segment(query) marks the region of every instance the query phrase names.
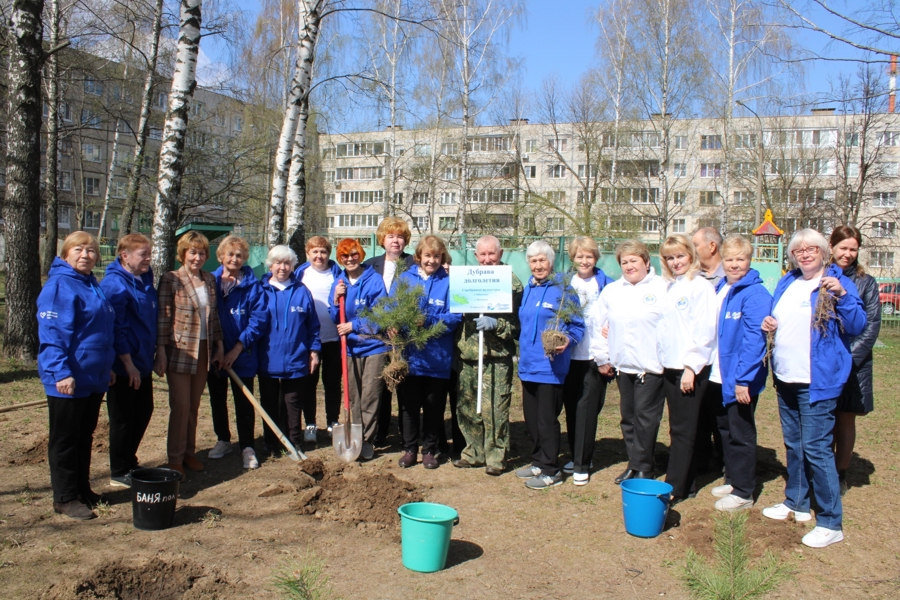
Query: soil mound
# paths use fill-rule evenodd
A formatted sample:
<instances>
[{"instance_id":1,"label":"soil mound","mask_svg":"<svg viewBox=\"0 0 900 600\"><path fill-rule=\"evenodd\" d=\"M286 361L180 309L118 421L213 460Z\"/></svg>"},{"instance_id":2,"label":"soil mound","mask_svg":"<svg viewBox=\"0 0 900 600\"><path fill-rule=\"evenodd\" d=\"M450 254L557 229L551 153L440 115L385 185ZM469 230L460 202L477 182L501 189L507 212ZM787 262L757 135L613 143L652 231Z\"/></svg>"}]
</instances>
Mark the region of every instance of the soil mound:
<instances>
[{"instance_id":1,"label":"soil mound","mask_svg":"<svg viewBox=\"0 0 900 600\"><path fill-rule=\"evenodd\" d=\"M47 600L141 600L146 599L161 600L218 599L237 598L247 593L246 584L232 585L220 574L183 558L164 559L159 557L146 559L130 560L120 559L102 564L84 578L74 583L62 584L50 588L41 598Z\"/></svg>"},{"instance_id":2,"label":"soil mound","mask_svg":"<svg viewBox=\"0 0 900 600\"><path fill-rule=\"evenodd\" d=\"M109 422L104 420L98 422L97 426L93 434L93 443L92 448L93 452L109 453Z\"/></svg>"},{"instance_id":3,"label":"soil mound","mask_svg":"<svg viewBox=\"0 0 900 600\"><path fill-rule=\"evenodd\" d=\"M48 458L48 453L49 437L45 435L29 446L22 450L16 455L11 456L8 460L9 464L16 465L35 465L47 462Z\"/></svg>"},{"instance_id":4,"label":"soil mound","mask_svg":"<svg viewBox=\"0 0 900 600\"><path fill-rule=\"evenodd\" d=\"M399 526L398 507L406 503L422 501L425 497L415 485L398 479L391 473L362 469L354 464L345 467L331 467L324 465L323 473L316 486L299 491L291 504L291 508L301 514L314 515L318 518L380 529ZM309 474L302 464L300 468Z\"/></svg>"}]
</instances>

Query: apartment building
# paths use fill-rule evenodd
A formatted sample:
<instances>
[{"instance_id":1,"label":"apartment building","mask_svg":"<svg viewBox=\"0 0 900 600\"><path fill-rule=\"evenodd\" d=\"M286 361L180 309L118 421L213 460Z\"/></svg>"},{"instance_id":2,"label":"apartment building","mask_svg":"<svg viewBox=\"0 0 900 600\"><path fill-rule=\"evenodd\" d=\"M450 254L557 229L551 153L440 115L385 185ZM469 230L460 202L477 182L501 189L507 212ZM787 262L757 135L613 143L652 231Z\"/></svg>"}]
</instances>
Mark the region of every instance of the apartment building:
<instances>
[{"instance_id":1,"label":"apartment building","mask_svg":"<svg viewBox=\"0 0 900 600\"><path fill-rule=\"evenodd\" d=\"M665 118L601 123L532 123L519 119L500 126L470 127L464 140L461 127L447 127L320 135L321 173L316 182L326 213L327 233L333 237L356 236L368 238L385 215L403 216L416 234L436 233L457 242L463 233L471 237L489 233L517 238L510 243L521 243L531 236L555 237L585 234L600 238L640 237L652 243L672 233L689 233L701 226L714 226L724 232L749 233L756 225L757 196L761 213L770 208L786 234L808 226L827 233L836 223L855 222L865 236L863 258L876 275L895 275L900 167L900 119L896 114L852 115L825 108L793 117L743 117L730 120Z\"/></svg>"}]
</instances>

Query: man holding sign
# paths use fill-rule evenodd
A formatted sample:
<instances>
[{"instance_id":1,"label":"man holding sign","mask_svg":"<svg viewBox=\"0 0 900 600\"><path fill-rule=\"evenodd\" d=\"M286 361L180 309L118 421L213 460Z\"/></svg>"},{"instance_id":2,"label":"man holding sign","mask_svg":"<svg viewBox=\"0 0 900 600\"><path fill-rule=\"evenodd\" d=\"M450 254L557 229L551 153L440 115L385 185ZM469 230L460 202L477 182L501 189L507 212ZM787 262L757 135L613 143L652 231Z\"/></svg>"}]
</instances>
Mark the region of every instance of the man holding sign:
<instances>
[{"instance_id":1,"label":"man holding sign","mask_svg":"<svg viewBox=\"0 0 900 600\"><path fill-rule=\"evenodd\" d=\"M460 266L451 268L451 312L466 313L457 333L457 350L455 370L459 372L458 404L457 408L459 425L466 440L466 446L458 460L453 461L454 467L465 468L484 466L488 475L498 476L505 470L509 446L509 413L512 391L513 363L519 330L518 311L524 287L509 266L501 264L502 250L496 237L487 235L476 242L475 253L480 268ZM479 357L482 357L482 376L479 382ZM481 389L480 414L478 403L479 385Z\"/></svg>"}]
</instances>

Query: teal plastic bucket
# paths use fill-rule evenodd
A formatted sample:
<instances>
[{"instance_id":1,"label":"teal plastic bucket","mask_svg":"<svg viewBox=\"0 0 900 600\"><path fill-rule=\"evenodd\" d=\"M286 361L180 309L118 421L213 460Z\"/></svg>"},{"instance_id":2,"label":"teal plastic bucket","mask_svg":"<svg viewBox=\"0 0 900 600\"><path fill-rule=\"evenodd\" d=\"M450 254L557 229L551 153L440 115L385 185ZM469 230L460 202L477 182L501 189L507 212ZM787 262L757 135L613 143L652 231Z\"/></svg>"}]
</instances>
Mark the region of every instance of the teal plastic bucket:
<instances>
[{"instance_id":1,"label":"teal plastic bucket","mask_svg":"<svg viewBox=\"0 0 900 600\"><path fill-rule=\"evenodd\" d=\"M663 530L673 489L670 484L652 479L629 479L621 483L623 514L626 531L635 537L652 538L658 536Z\"/></svg>"},{"instance_id":2,"label":"teal plastic bucket","mask_svg":"<svg viewBox=\"0 0 900 600\"><path fill-rule=\"evenodd\" d=\"M444 505L433 503L420 502L402 505L398 509L401 519L402 562L405 567L413 571L428 573L442 570L446 562L453 525L459 522L457 510Z\"/></svg>"}]
</instances>

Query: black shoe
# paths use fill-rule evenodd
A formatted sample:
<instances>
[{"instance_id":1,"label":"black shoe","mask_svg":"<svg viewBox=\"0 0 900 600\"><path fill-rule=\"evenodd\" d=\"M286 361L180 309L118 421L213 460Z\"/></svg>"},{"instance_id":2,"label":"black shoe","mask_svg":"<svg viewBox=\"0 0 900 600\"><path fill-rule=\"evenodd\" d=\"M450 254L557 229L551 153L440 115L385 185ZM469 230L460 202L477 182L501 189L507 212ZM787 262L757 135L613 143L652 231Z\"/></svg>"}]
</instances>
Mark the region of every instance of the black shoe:
<instances>
[{"instance_id":1,"label":"black shoe","mask_svg":"<svg viewBox=\"0 0 900 600\"><path fill-rule=\"evenodd\" d=\"M373 445L377 448L383 448L388 446L388 443L386 438L377 438L373 440Z\"/></svg>"},{"instance_id":2,"label":"black shoe","mask_svg":"<svg viewBox=\"0 0 900 600\"><path fill-rule=\"evenodd\" d=\"M87 506L79 500L74 500L64 503L53 502L53 507L55 512L77 520L88 520L96 518L97 515Z\"/></svg>"},{"instance_id":3,"label":"black shoe","mask_svg":"<svg viewBox=\"0 0 900 600\"><path fill-rule=\"evenodd\" d=\"M464 459L461 458L456 460L451 461L451 463L454 467L461 468L473 468L479 465L473 464Z\"/></svg>"},{"instance_id":4,"label":"black shoe","mask_svg":"<svg viewBox=\"0 0 900 600\"><path fill-rule=\"evenodd\" d=\"M439 466L439 462L432 453L424 453L422 459L422 463L425 469L437 469Z\"/></svg>"},{"instance_id":5,"label":"black shoe","mask_svg":"<svg viewBox=\"0 0 900 600\"><path fill-rule=\"evenodd\" d=\"M636 479L654 479L653 471L644 472L638 471L634 471L633 478Z\"/></svg>"},{"instance_id":6,"label":"black shoe","mask_svg":"<svg viewBox=\"0 0 900 600\"><path fill-rule=\"evenodd\" d=\"M628 468L619 475L619 476L615 478L614 482L617 486L623 481L634 478L636 471Z\"/></svg>"},{"instance_id":7,"label":"black shoe","mask_svg":"<svg viewBox=\"0 0 900 600\"><path fill-rule=\"evenodd\" d=\"M504 472L503 469L499 469L494 467L488 466L485 467L485 472L487 475L494 476L500 476Z\"/></svg>"},{"instance_id":8,"label":"black shoe","mask_svg":"<svg viewBox=\"0 0 900 600\"><path fill-rule=\"evenodd\" d=\"M103 495L95 493L91 490L87 490L86 492L79 494L79 498L82 502L90 507L92 507L106 501L106 499Z\"/></svg>"},{"instance_id":9,"label":"black shoe","mask_svg":"<svg viewBox=\"0 0 900 600\"><path fill-rule=\"evenodd\" d=\"M401 468L409 468L413 466L417 463L417 453L414 451L406 451L403 456L399 459L398 464Z\"/></svg>"}]
</instances>

